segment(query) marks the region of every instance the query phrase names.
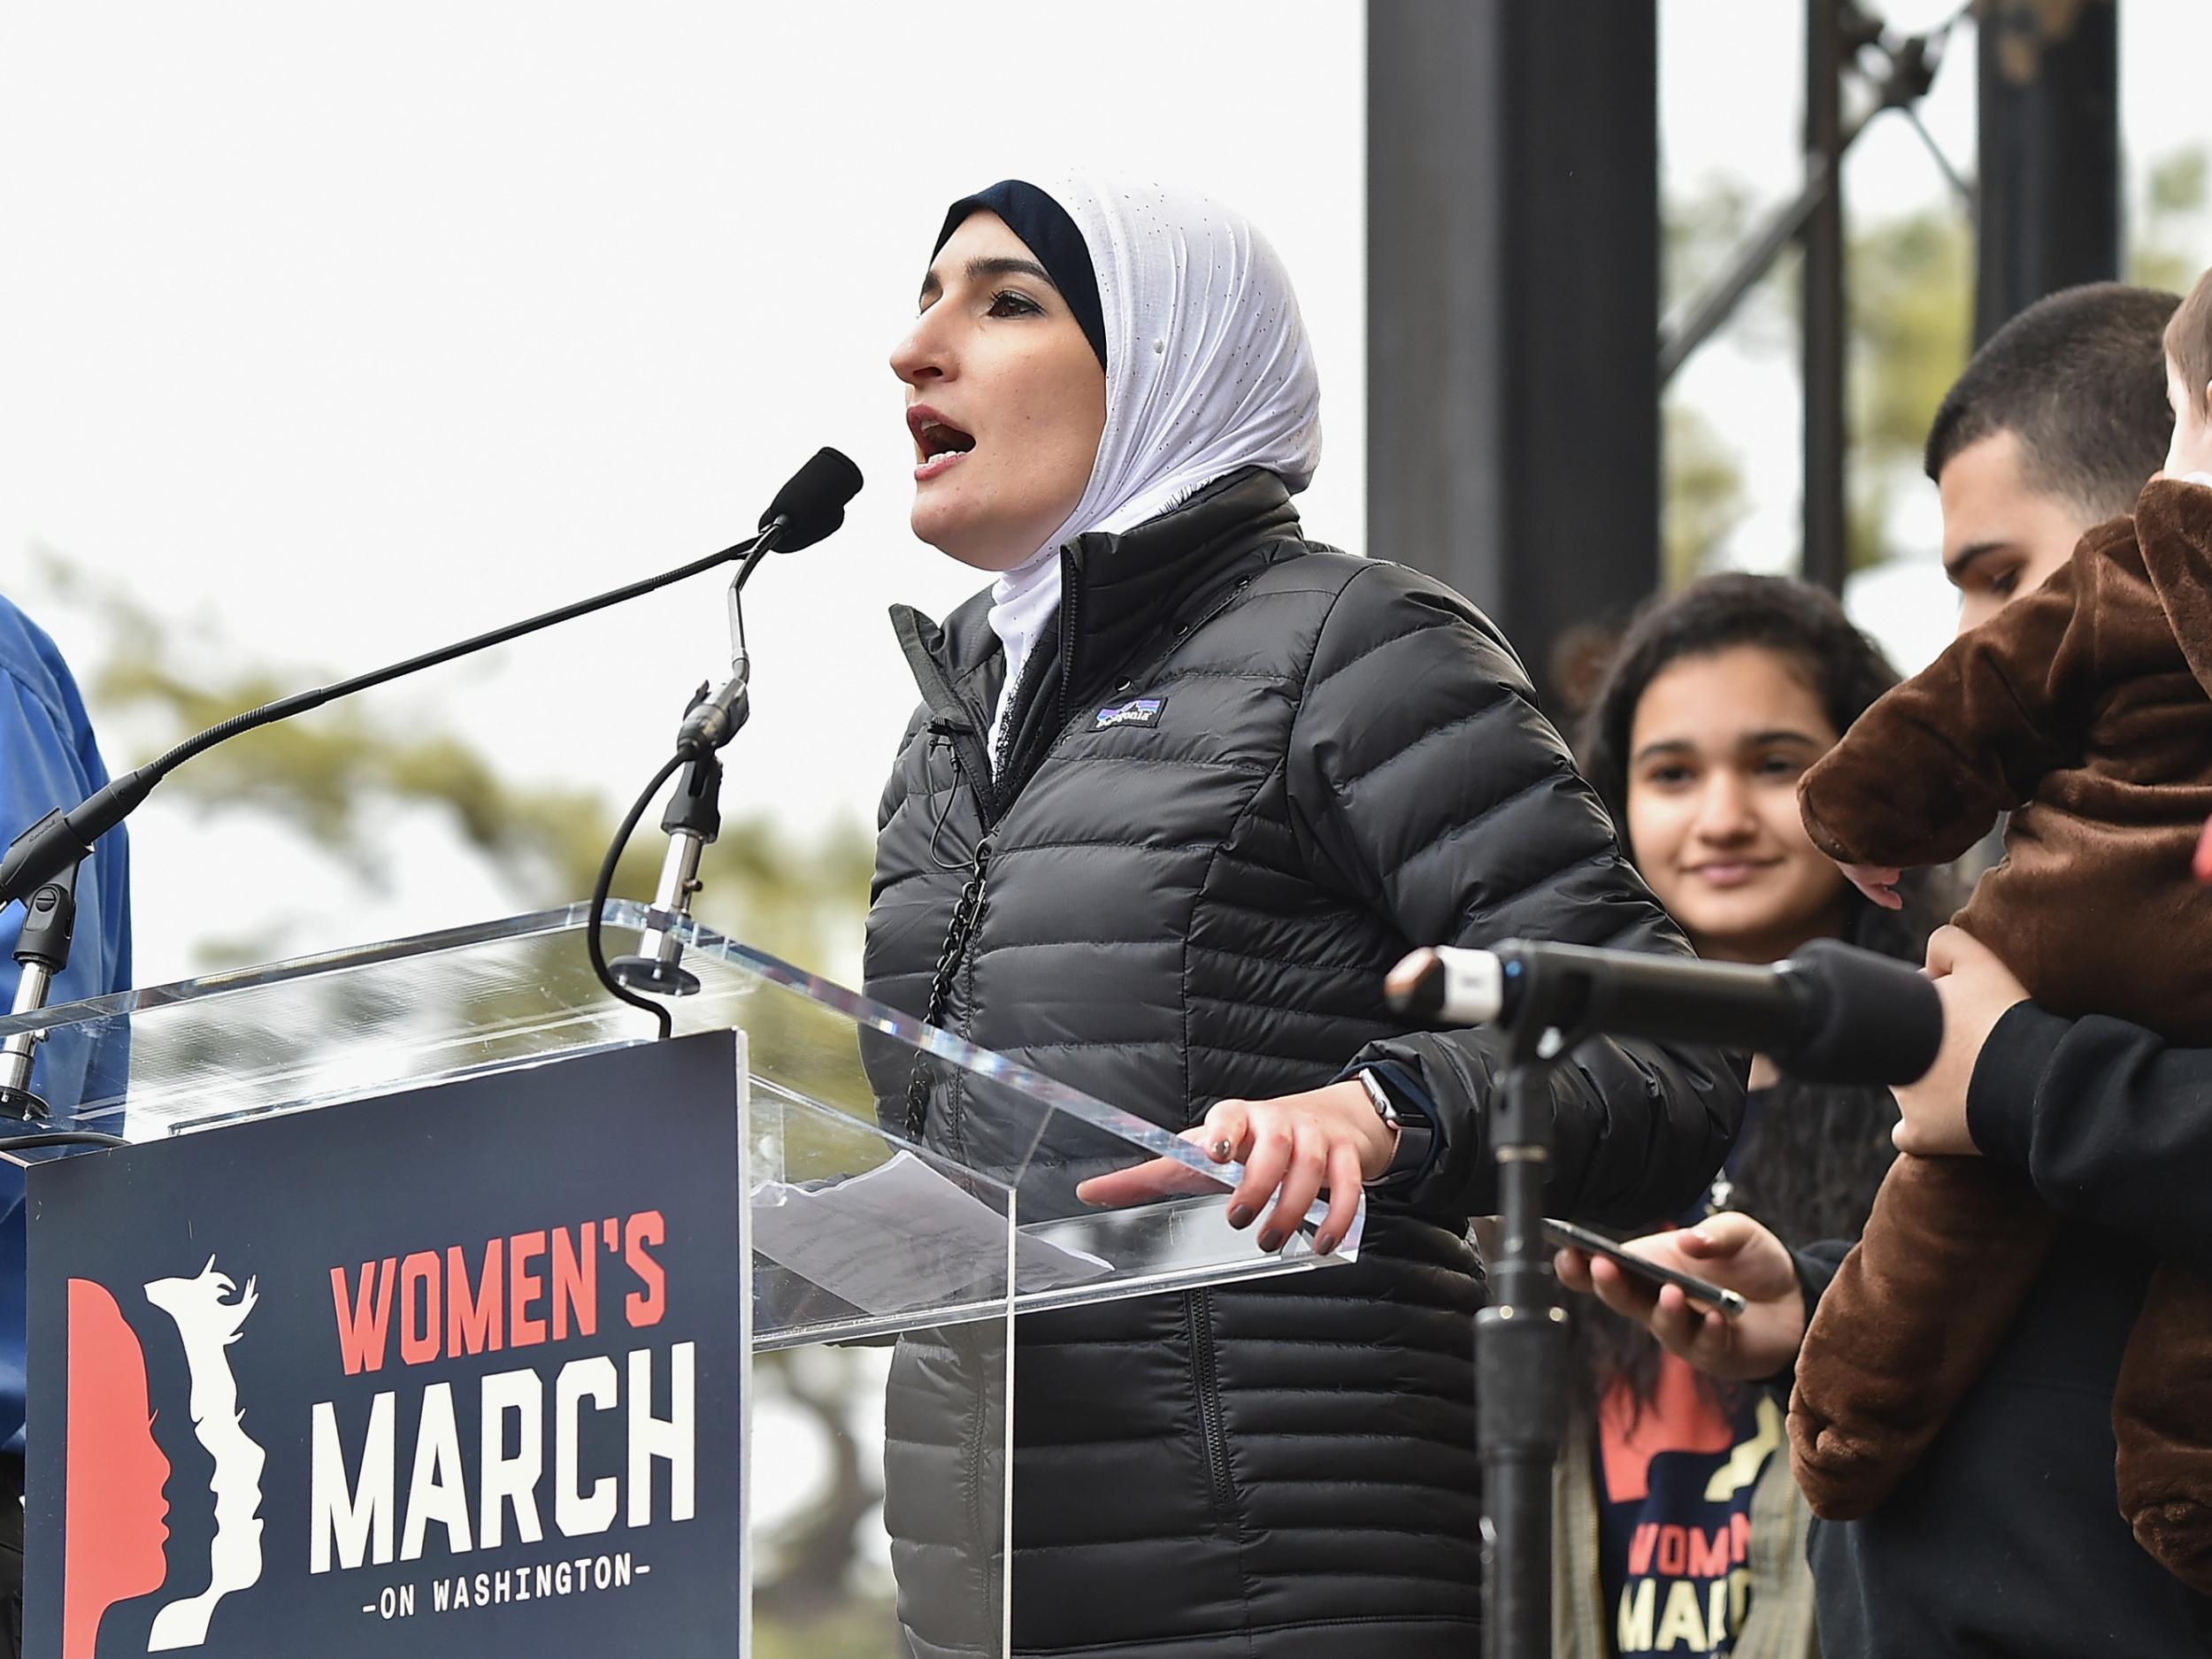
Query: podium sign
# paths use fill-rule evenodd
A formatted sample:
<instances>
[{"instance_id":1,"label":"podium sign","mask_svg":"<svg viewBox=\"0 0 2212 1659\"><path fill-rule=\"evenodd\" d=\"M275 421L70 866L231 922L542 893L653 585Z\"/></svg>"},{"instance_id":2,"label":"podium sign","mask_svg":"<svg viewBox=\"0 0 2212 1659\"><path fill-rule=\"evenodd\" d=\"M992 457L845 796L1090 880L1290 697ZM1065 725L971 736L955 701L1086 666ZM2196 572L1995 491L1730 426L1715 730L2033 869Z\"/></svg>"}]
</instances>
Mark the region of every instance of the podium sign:
<instances>
[{"instance_id":1,"label":"podium sign","mask_svg":"<svg viewBox=\"0 0 2212 1659\"><path fill-rule=\"evenodd\" d=\"M370 1110L306 1111L39 1165L29 1171L31 1390L26 1652L42 1659L173 1652L538 1659L546 1653L663 1653L673 1632L695 1653L739 1653L744 1616L741 1452L751 1287L743 1232L741 1041L724 1030L390 1094Z\"/></svg>"},{"instance_id":2,"label":"podium sign","mask_svg":"<svg viewBox=\"0 0 2212 1659\"><path fill-rule=\"evenodd\" d=\"M35 1081L61 1127L116 1133L132 1144L107 1152L0 1154L27 1172L31 1286L27 1647L42 1659L168 1652L294 1655L726 1655L826 1651L886 1659L913 1650L897 1609L957 1607L960 1651L991 1659L1008 1651L1015 1314L1316 1270L1354 1259L1358 1231L1320 1259L1303 1232L1268 1256L1223 1214L1239 1176L1167 1128L685 919L616 901L605 926L672 935L700 988L671 1005L677 1038L649 1042L640 1010L609 996L589 968L582 905L342 949L0 1019L0 1035L42 1032ZM913 1397L890 1340L962 1363L926 1381L963 1429L958 1459L888 1461L883 1425ZM1099 1211L1074 1196L1085 1177L1164 1156L1191 1178L1158 1202ZM943 1144L914 1145L899 1133L918 1080ZM15 1271L0 1226L0 1319Z\"/></svg>"}]
</instances>

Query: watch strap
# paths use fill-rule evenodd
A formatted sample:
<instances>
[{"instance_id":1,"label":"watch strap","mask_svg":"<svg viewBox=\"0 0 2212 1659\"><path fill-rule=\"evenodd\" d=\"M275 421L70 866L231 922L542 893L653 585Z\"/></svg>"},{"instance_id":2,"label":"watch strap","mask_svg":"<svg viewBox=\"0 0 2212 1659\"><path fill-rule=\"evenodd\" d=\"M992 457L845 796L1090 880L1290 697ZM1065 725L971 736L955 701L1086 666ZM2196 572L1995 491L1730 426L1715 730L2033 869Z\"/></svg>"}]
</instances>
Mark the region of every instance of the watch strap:
<instances>
[{"instance_id":1,"label":"watch strap","mask_svg":"<svg viewBox=\"0 0 2212 1659\"><path fill-rule=\"evenodd\" d=\"M1365 1090L1379 1118L1397 1132L1394 1153L1386 1171L1367 1184L1376 1186L1404 1179L1425 1165L1433 1142L1434 1130L1427 1117L1417 1109L1403 1105L1392 1092L1386 1081L1372 1068L1363 1068L1354 1074Z\"/></svg>"}]
</instances>

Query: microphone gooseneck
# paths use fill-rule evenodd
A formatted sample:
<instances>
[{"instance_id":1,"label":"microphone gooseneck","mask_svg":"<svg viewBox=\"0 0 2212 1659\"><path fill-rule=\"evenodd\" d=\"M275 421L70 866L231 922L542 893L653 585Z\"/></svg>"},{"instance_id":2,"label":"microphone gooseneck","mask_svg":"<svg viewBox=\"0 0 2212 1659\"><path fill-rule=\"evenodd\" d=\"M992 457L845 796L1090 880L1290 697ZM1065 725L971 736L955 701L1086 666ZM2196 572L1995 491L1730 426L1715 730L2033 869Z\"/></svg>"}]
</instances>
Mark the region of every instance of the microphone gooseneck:
<instances>
[{"instance_id":1,"label":"microphone gooseneck","mask_svg":"<svg viewBox=\"0 0 2212 1659\"><path fill-rule=\"evenodd\" d=\"M735 560L764 553L770 545L794 551L829 534L841 524L844 506L860 488L860 474L850 460L826 447L807 461L780 490L762 520L764 533L673 569L332 685L296 693L220 722L176 745L157 759L113 781L66 811L51 812L19 835L0 859L0 907L27 896L90 852L95 842L142 803L164 776L203 751L234 736L389 681L637 597Z\"/></svg>"},{"instance_id":2,"label":"microphone gooseneck","mask_svg":"<svg viewBox=\"0 0 2212 1659\"><path fill-rule=\"evenodd\" d=\"M325 703L641 595L746 555L758 538L751 538L678 568L328 686L296 693L228 718L179 743L156 759L114 781L65 812L50 813L17 838L0 860L0 907L27 895L90 852L94 842L139 805L165 775L206 749L248 731L312 710Z\"/></svg>"},{"instance_id":3,"label":"microphone gooseneck","mask_svg":"<svg viewBox=\"0 0 2212 1659\"><path fill-rule=\"evenodd\" d=\"M720 826L718 803L723 772L717 753L730 741L749 716L749 657L744 645L741 593L754 571L771 550L792 551L817 543L842 526L845 507L863 486L856 465L834 448L818 450L782 487L761 517L758 534L730 583L727 597L732 640L731 676L710 695L703 684L687 706L672 757L635 801L606 853L590 904L586 941L594 972L611 995L651 1014L663 1040L673 1031L665 1006L647 997L689 995L701 989L699 979L680 966L681 941L657 916L644 928L637 952L608 961L603 945L603 916L618 857L651 800L672 776L681 773L660 826L670 838L652 910L687 921L704 847L718 837Z\"/></svg>"}]
</instances>

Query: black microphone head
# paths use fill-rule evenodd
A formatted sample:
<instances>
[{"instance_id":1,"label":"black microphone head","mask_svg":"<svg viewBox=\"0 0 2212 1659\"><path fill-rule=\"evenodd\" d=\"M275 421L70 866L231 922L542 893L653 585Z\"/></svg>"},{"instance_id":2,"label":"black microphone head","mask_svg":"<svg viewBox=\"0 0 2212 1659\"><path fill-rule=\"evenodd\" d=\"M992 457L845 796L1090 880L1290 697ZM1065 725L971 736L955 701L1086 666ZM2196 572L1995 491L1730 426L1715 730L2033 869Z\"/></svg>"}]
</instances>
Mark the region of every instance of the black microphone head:
<instances>
[{"instance_id":1,"label":"black microphone head","mask_svg":"<svg viewBox=\"0 0 2212 1659\"><path fill-rule=\"evenodd\" d=\"M780 490L758 522L764 532L779 518L785 521L776 546L787 553L808 547L833 534L843 522L845 506L862 488L863 478L856 465L840 451L825 446L805 463Z\"/></svg>"},{"instance_id":2,"label":"black microphone head","mask_svg":"<svg viewBox=\"0 0 2212 1659\"><path fill-rule=\"evenodd\" d=\"M1943 1035L1942 1007L1934 983L1919 972L1897 960L1832 940L1815 940L1781 964L1798 982L1811 1020L1806 1035L1787 1052L1771 1056L1785 1073L1803 1081L1852 1085L1901 1085L1917 1081L1934 1063Z\"/></svg>"}]
</instances>

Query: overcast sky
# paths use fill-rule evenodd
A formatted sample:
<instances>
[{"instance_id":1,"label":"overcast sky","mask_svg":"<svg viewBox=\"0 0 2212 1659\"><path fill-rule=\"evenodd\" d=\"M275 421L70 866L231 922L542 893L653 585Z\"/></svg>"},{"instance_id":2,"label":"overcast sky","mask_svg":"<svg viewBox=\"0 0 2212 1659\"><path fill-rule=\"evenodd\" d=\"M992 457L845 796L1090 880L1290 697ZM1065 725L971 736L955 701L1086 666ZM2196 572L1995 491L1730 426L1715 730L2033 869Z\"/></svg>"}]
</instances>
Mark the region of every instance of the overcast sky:
<instances>
[{"instance_id":1,"label":"overcast sky","mask_svg":"<svg viewBox=\"0 0 2212 1659\"><path fill-rule=\"evenodd\" d=\"M756 718L732 750L726 810L769 805L800 827L870 811L913 692L883 618L895 599L941 613L976 584L905 532L910 458L886 354L902 327L944 203L993 179L1065 162L1181 180L1242 206L1277 242L1297 281L1323 373L1326 457L1305 507L1315 534L1356 547L1363 534L1363 8L1348 0L1201 0L945 10L897 5L269 4L14 5L0 15L0 588L21 595L33 548L44 546L313 684L710 552L745 532L783 477L819 443L846 449L870 480L838 539L763 569L750 588ZM378 696L396 718L449 724L529 777L580 780L626 801L662 757L689 687L725 667L720 583L710 578ZM294 916L293 949L474 919L508 906L434 821L395 821L393 890L379 898L232 814L201 825L158 795L135 824L141 982L188 972L196 939L279 910ZM1663 94L1667 167L1678 185L1724 174L1778 195L1794 177L1800 8L1773 0L1664 0ZM1738 541L1744 563L1784 563L1794 541L1794 389L1787 364L1720 353L1689 373L1757 476L1763 508ZM2127 0L2130 142L2154 156L2191 136L2185 69L2212 60L2212 16L2186 0ZM1887 118L1851 163L1854 209L1885 211L1939 198L1943 186L1909 132ZM1963 168L1972 158L1970 33L1929 106L1929 127ZM1923 581L1893 603L1924 634L1949 626L1941 595ZM81 618L41 613L69 650L94 653ZM1893 0L1893 18L1921 22L1954 7ZM210 880L250 885L211 918ZM145 758L119 728L110 763Z\"/></svg>"}]
</instances>

